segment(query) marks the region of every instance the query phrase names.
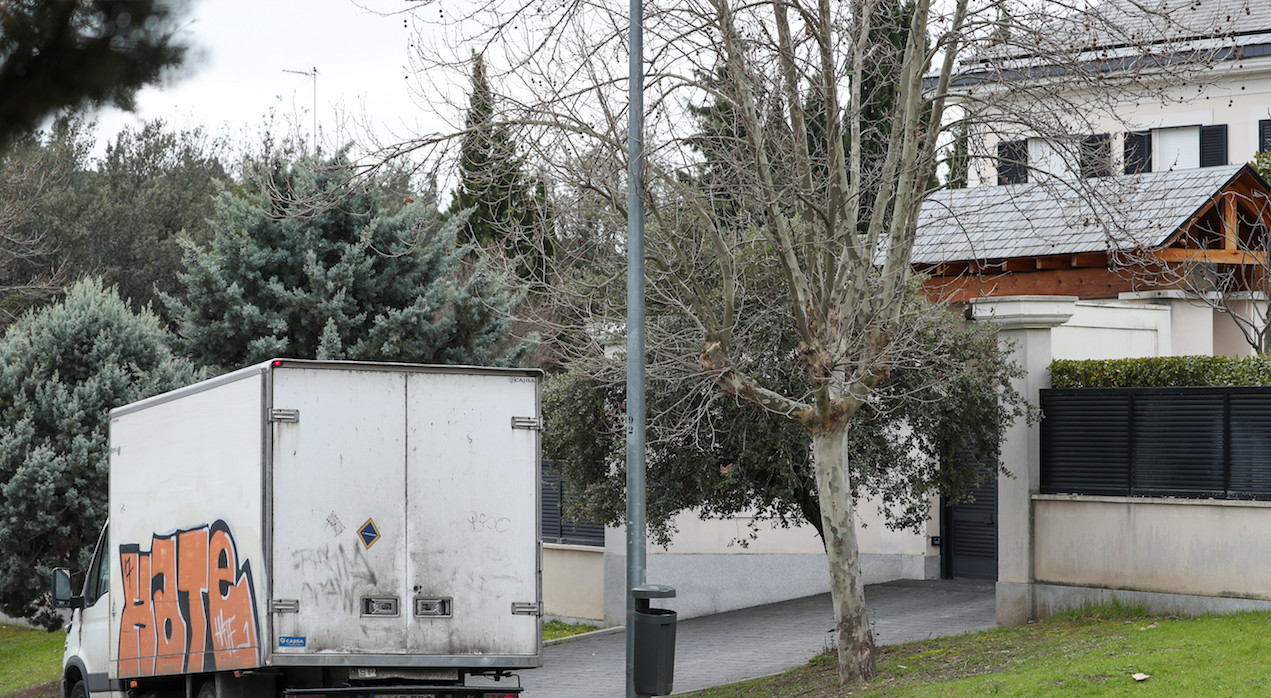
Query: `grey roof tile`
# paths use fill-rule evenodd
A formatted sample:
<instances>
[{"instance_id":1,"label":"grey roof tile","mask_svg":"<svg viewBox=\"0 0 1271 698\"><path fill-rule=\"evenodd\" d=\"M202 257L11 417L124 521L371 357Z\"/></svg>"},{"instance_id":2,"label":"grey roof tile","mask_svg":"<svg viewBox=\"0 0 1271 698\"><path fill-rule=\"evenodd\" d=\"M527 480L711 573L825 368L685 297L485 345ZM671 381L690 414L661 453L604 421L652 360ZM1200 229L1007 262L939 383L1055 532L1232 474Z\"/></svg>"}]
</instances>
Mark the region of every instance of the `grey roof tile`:
<instances>
[{"instance_id":1,"label":"grey roof tile","mask_svg":"<svg viewBox=\"0 0 1271 698\"><path fill-rule=\"evenodd\" d=\"M1244 165L1118 176L1072 182L1060 181L937 191L928 197L920 210L913 262L921 264L1102 251L1112 248L1158 247L1240 170Z\"/></svg>"}]
</instances>

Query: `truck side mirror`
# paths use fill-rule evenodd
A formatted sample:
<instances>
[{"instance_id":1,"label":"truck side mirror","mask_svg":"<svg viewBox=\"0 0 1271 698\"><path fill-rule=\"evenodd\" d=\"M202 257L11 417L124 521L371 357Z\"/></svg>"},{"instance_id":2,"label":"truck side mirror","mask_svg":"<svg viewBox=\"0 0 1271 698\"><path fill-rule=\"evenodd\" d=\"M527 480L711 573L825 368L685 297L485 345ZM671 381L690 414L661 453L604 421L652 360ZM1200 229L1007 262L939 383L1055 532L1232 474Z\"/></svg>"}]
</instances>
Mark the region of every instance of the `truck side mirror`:
<instances>
[{"instance_id":1,"label":"truck side mirror","mask_svg":"<svg viewBox=\"0 0 1271 698\"><path fill-rule=\"evenodd\" d=\"M55 568L52 572L52 587L53 605L58 608L83 608L83 597L73 595L70 570L66 568Z\"/></svg>"}]
</instances>

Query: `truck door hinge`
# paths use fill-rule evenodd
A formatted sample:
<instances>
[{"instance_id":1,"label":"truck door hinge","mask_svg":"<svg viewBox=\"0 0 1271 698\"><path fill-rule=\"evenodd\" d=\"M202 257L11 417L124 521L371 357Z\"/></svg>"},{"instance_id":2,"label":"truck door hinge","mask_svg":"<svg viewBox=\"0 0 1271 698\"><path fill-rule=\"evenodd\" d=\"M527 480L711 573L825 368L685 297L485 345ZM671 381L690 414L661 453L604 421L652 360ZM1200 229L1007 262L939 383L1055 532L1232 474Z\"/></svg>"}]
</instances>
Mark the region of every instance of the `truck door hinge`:
<instances>
[{"instance_id":1,"label":"truck door hinge","mask_svg":"<svg viewBox=\"0 0 1271 698\"><path fill-rule=\"evenodd\" d=\"M543 616L543 611L541 602L513 602L511 605L511 611L513 615L522 615Z\"/></svg>"},{"instance_id":2,"label":"truck door hinge","mask_svg":"<svg viewBox=\"0 0 1271 698\"><path fill-rule=\"evenodd\" d=\"M513 416L511 419L511 425L513 429L541 430L540 421L534 417L521 417Z\"/></svg>"},{"instance_id":3,"label":"truck door hinge","mask_svg":"<svg viewBox=\"0 0 1271 698\"><path fill-rule=\"evenodd\" d=\"M296 599L273 599L270 603L270 609L272 613L298 613L299 609L299 601Z\"/></svg>"},{"instance_id":4,"label":"truck door hinge","mask_svg":"<svg viewBox=\"0 0 1271 698\"><path fill-rule=\"evenodd\" d=\"M269 421L277 423L283 422L288 423L295 423L299 421L299 410L295 409L275 408L270 411L269 417Z\"/></svg>"}]
</instances>

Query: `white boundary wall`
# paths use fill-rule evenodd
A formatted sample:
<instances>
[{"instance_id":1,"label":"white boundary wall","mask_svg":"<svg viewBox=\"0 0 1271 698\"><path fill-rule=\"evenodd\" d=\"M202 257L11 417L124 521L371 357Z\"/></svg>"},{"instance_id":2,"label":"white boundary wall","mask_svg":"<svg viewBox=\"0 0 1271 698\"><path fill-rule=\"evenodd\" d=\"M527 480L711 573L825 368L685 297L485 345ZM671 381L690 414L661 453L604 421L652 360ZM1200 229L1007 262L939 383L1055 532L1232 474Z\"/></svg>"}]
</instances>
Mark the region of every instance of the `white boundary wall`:
<instances>
[{"instance_id":1,"label":"white boundary wall","mask_svg":"<svg viewBox=\"0 0 1271 698\"><path fill-rule=\"evenodd\" d=\"M1167 612L1191 613L1271 607L1271 545L1261 533L1271 526L1271 503L1143 498L1046 496L1040 494L1040 425L1016 425L1005 436L1002 459L1014 476L999 479L999 580L997 586L998 624L1019 624L1060 610L1117 599ZM1252 350L1232 340L1230 319L1181 294L1129 294L1120 301L1081 301L1068 297L1019 297L982 299L972 303L975 318L998 323L1013 355L1028 373L1015 387L1036 405L1040 390L1050 387L1049 366L1053 359L1113 358L1203 354L1247 355Z\"/></svg>"}]
</instances>

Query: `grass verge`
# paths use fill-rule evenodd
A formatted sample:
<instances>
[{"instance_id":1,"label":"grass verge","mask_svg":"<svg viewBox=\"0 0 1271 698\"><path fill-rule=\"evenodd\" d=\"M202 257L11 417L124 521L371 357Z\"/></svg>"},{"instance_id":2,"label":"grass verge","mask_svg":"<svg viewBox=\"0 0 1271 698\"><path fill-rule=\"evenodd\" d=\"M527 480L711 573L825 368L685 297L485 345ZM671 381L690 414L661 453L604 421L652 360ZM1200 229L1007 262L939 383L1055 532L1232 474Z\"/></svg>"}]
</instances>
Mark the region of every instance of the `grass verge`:
<instances>
[{"instance_id":1,"label":"grass verge","mask_svg":"<svg viewBox=\"0 0 1271 698\"><path fill-rule=\"evenodd\" d=\"M558 619L551 619L543 622L542 626L543 640L548 641L592 631L600 629L597 625L569 623Z\"/></svg>"},{"instance_id":2,"label":"grass verge","mask_svg":"<svg viewBox=\"0 0 1271 698\"><path fill-rule=\"evenodd\" d=\"M828 698L842 696L1108 696L1131 695L1170 696L1234 696L1271 695L1271 679L1264 667L1271 648L1271 613L1247 613L1190 619L1144 615L1137 609L1097 607L1028 625L880 648L877 678L848 686L839 685L836 661L832 654L820 655L804 666L778 676L735 684L692 694L696 698L752 698L778 696L793 698ZM1147 674L1148 678L1136 681L1134 674Z\"/></svg>"},{"instance_id":3,"label":"grass verge","mask_svg":"<svg viewBox=\"0 0 1271 698\"><path fill-rule=\"evenodd\" d=\"M47 692L50 685L55 689L61 673L61 659L66 633L31 629L14 625L0 624L0 698L20 695L33 697Z\"/></svg>"}]
</instances>

